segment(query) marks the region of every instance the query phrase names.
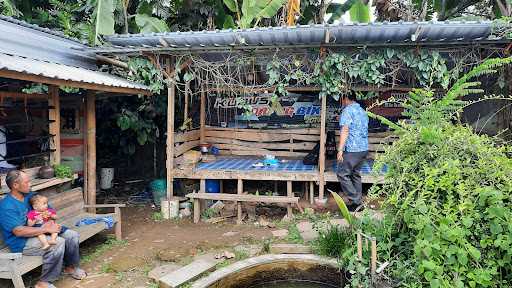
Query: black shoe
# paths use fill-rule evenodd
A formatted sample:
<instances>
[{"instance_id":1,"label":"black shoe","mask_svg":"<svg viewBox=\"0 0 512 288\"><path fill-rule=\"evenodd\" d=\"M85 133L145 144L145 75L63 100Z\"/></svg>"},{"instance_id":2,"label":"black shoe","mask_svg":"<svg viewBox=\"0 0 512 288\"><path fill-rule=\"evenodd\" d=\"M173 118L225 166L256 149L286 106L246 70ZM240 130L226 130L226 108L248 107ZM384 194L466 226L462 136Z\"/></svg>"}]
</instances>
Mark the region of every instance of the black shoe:
<instances>
[{"instance_id":1,"label":"black shoe","mask_svg":"<svg viewBox=\"0 0 512 288\"><path fill-rule=\"evenodd\" d=\"M359 212L364 210L364 206L361 204L351 204L347 206L348 210L351 212Z\"/></svg>"}]
</instances>

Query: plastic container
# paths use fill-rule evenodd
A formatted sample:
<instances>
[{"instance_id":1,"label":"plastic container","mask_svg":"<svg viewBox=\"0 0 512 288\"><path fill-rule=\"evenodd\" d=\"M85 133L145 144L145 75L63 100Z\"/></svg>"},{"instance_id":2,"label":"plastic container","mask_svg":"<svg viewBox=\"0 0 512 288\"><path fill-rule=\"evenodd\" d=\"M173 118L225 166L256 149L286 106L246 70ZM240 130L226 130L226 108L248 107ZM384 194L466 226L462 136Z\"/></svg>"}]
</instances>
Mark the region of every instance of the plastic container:
<instances>
[{"instance_id":1,"label":"plastic container","mask_svg":"<svg viewBox=\"0 0 512 288\"><path fill-rule=\"evenodd\" d=\"M153 196L153 200L156 205L160 205L161 201L162 198L166 198L166 193L167 187L166 180L164 179L157 179L150 182L150 190Z\"/></svg>"},{"instance_id":2,"label":"plastic container","mask_svg":"<svg viewBox=\"0 0 512 288\"><path fill-rule=\"evenodd\" d=\"M100 173L100 188L103 189L111 189L112 187L112 182L114 178L114 168L101 168Z\"/></svg>"},{"instance_id":3,"label":"plastic container","mask_svg":"<svg viewBox=\"0 0 512 288\"><path fill-rule=\"evenodd\" d=\"M206 188L206 193L220 193L220 180L215 180L207 179L205 184Z\"/></svg>"},{"instance_id":4,"label":"plastic container","mask_svg":"<svg viewBox=\"0 0 512 288\"><path fill-rule=\"evenodd\" d=\"M169 201L166 199L161 199L161 209L162 215L164 219L173 219L179 217L179 200L177 199L172 199Z\"/></svg>"}]
</instances>

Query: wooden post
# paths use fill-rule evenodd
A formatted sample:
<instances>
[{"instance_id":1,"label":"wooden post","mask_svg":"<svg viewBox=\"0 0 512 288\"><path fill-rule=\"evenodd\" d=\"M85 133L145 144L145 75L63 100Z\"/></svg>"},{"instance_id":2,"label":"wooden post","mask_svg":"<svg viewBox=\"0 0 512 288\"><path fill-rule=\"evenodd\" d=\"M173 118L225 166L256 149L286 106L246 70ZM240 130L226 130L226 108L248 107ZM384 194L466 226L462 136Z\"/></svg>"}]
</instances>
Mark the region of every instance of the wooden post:
<instances>
[{"instance_id":1,"label":"wooden post","mask_svg":"<svg viewBox=\"0 0 512 288\"><path fill-rule=\"evenodd\" d=\"M292 185L292 181L287 181L287 196L289 197L293 197ZM290 220L292 216L292 209L291 204L287 204L287 215Z\"/></svg>"},{"instance_id":2,"label":"wooden post","mask_svg":"<svg viewBox=\"0 0 512 288\"><path fill-rule=\"evenodd\" d=\"M166 175L167 185L166 196L167 194L167 200L170 200L174 193L173 188L173 177L174 155L174 115L175 111L174 107L175 97L175 84L172 79L168 78L167 81L168 88L167 107L167 130L166 149L167 159L166 163L167 171ZM171 73L171 65L175 62L168 58L166 61L166 67L168 75Z\"/></svg>"},{"instance_id":3,"label":"wooden post","mask_svg":"<svg viewBox=\"0 0 512 288\"><path fill-rule=\"evenodd\" d=\"M358 260L362 261L362 237L361 232L357 232L357 250Z\"/></svg>"},{"instance_id":4,"label":"wooden post","mask_svg":"<svg viewBox=\"0 0 512 288\"><path fill-rule=\"evenodd\" d=\"M242 224L242 202L238 201L237 204L237 224ZM243 193L243 180L239 178L237 181L237 193L238 195L242 195Z\"/></svg>"},{"instance_id":5,"label":"wooden post","mask_svg":"<svg viewBox=\"0 0 512 288\"><path fill-rule=\"evenodd\" d=\"M206 94L205 87L203 86L201 86L200 113L200 144L205 143L205 120L206 114L205 116L206 110Z\"/></svg>"},{"instance_id":6,"label":"wooden post","mask_svg":"<svg viewBox=\"0 0 512 288\"><path fill-rule=\"evenodd\" d=\"M326 100L327 96L324 95L322 98L321 107L321 116L320 139L319 162L319 199L321 202L324 198L324 189L325 181L324 177L325 167L325 156L326 128Z\"/></svg>"},{"instance_id":7,"label":"wooden post","mask_svg":"<svg viewBox=\"0 0 512 288\"><path fill-rule=\"evenodd\" d=\"M88 89L87 94L86 112L87 134L87 195L88 205L96 205L96 121L95 108L96 92ZM89 208L89 213L95 213L96 209L94 208Z\"/></svg>"},{"instance_id":8,"label":"wooden post","mask_svg":"<svg viewBox=\"0 0 512 288\"><path fill-rule=\"evenodd\" d=\"M54 85L49 85L48 90L49 97L48 100L48 105L54 107L53 109L49 109L49 120L54 122L49 123L49 134L54 135L50 142L51 144L50 148L56 150L50 154L50 161L51 165L60 164L61 162L61 146L60 139L61 141L60 132L60 106L59 87Z\"/></svg>"},{"instance_id":9,"label":"wooden post","mask_svg":"<svg viewBox=\"0 0 512 288\"><path fill-rule=\"evenodd\" d=\"M372 278L374 277L376 273L377 259L377 248L376 239L377 238L373 237L371 239L371 272Z\"/></svg>"},{"instance_id":10,"label":"wooden post","mask_svg":"<svg viewBox=\"0 0 512 288\"><path fill-rule=\"evenodd\" d=\"M83 116L84 121L80 121L83 140L84 145L83 146L84 155L83 160L84 158L83 165L84 185L83 190L84 188L85 193L83 193L84 197L84 202L89 204L88 199L88 176L87 178L88 170L87 162L88 148L87 144L88 140L87 119L86 113L87 115L87 95L83 100L82 104L81 109Z\"/></svg>"},{"instance_id":11,"label":"wooden post","mask_svg":"<svg viewBox=\"0 0 512 288\"><path fill-rule=\"evenodd\" d=\"M200 203L199 199L194 199L194 205L193 203L194 213L194 223L198 223L200 219ZM195 194L195 189L194 192Z\"/></svg>"},{"instance_id":12,"label":"wooden post","mask_svg":"<svg viewBox=\"0 0 512 288\"><path fill-rule=\"evenodd\" d=\"M189 103L190 85L190 81L187 81L185 84L185 91L184 108L184 122L186 122L188 117L188 109Z\"/></svg>"},{"instance_id":13,"label":"wooden post","mask_svg":"<svg viewBox=\"0 0 512 288\"><path fill-rule=\"evenodd\" d=\"M200 188L199 193L206 193L206 179L200 179ZM207 208L206 205L206 200L201 200L199 201L200 205L200 213L202 213Z\"/></svg>"},{"instance_id":14,"label":"wooden post","mask_svg":"<svg viewBox=\"0 0 512 288\"><path fill-rule=\"evenodd\" d=\"M310 185L309 192L310 194L309 198L310 204L314 204L314 190L315 190L314 186L314 182L312 181L310 181L309 184Z\"/></svg>"},{"instance_id":15,"label":"wooden post","mask_svg":"<svg viewBox=\"0 0 512 288\"><path fill-rule=\"evenodd\" d=\"M122 240L122 228L121 209L120 207L115 207L115 213L118 217L117 221L115 225L115 232L116 240Z\"/></svg>"}]
</instances>

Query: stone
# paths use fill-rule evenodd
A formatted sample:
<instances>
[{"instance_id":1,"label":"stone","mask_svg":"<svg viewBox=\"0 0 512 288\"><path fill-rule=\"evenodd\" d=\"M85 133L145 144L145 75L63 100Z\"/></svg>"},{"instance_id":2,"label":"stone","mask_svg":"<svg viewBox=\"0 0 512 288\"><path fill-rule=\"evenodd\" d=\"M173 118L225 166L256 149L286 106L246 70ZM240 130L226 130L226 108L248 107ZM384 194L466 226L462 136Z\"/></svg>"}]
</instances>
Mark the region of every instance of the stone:
<instances>
[{"instance_id":1,"label":"stone","mask_svg":"<svg viewBox=\"0 0 512 288\"><path fill-rule=\"evenodd\" d=\"M318 232L314 230L308 230L310 231L305 231L300 233L301 237L303 238L304 242L309 242L315 240L318 236Z\"/></svg>"},{"instance_id":2,"label":"stone","mask_svg":"<svg viewBox=\"0 0 512 288\"><path fill-rule=\"evenodd\" d=\"M297 224L297 227L300 233L301 232L309 231L313 230L313 224L307 221L302 221Z\"/></svg>"},{"instance_id":3,"label":"stone","mask_svg":"<svg viewBox=\"0 0 512 288\"><path fill-rule=\"evenodd\" d=\"M219 263L224 260L216 259L206 259L202 258L197 260L175 271L160 278L159 281L160 287L171 288L175 288L198 277L200 275L213 269Z\"/></svg>"},{"instance_id":4,"label":"stone","mask_svg":"<svg viewBox=\"0 0 512 288\"><path fill-rule=\"evenodd\" d=\"M148 277L156 281L157 281L164 276L173 272L181 268L181 266L176 264L166 264L168 265L159 266L152 270L148 273Z\"/></svg>"},{"instance_id":5,"label":"stone","mask_svg":"<svg viewBox=\"0 0 512 288\"><path fill-rule=\"evenodd\" d=\"M110 265L113 271L118 272L122 272L130 270L137 267L144 266L146 263L145 259L135 256L122 256L115 259L114 258L110 264Z\"/></svg>"},{"instance_id":6,"label":"stone","mask_svg":"<svg viewBox=\"0 0 512 288\"><path fill-rule=\"evenodd\" d=\"M287 236L288 234L288 230L284 229L279 229L281 230L277 230L271 231L271 232L273 236L274 237L279 238L283 238Z\"/></svg>"},{"instance_id":7,"label":"stone","mask_svg":"<svg viewBox=\"0 0 512 288\"><path fill-rule=\"evenodd\" d=\"M312 250L310 246L305 245L293 244L274 244L270 246L270 249L271 253L276 254L311 254Z\"/></svg>"},{"instance_id":8,"label":"stone","mask_svg":"<svg viewBox=\"0 0 512 288\"><path fill-rule=\"evenodd\" d=\"M269 222L267 226L267 227L272 228L270 229L276 228L276 224L273 222Z\"/></svg>"}]
</instances>

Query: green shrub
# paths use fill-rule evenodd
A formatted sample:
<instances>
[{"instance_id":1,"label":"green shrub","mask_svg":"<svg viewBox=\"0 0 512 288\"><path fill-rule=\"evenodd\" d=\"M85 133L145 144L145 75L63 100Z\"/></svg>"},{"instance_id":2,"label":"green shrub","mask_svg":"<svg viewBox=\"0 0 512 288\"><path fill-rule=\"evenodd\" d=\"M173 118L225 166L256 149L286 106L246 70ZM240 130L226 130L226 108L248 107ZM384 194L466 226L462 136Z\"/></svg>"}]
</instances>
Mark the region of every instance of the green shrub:
<instances>
[{"instance_id":1,"label":"green shrub","mask_svg":"<svg viewBox=\"0 0 512 288\"><path fill-rule=\"evenodd\" d=\"M510 63L511 58L499 60L488 60L464 76L440 99L434 97L431 91L415 90L405 102L405 108L412 121L396 127L400 137L379 160L380 165L386 162L389 170L382 187L374 188L373 195L386 198L385 207L387 215L391 216L393 222L390 241L394 256L399 258L401 264L410 264L421 278L419 283L412 273L395 274L409 287L512 287L512 281L512 166L512 160L506 156L511 147L498 147L493 138L477 134L470 128L459 123L456 114L466 103L457 99L461 96L481 91L475 88L480 82L469 82L472 78L491 73L500 65Z\"/></svg>"}]
</instances>

